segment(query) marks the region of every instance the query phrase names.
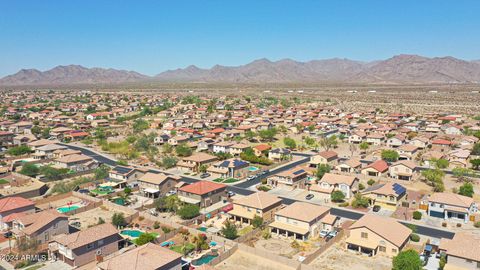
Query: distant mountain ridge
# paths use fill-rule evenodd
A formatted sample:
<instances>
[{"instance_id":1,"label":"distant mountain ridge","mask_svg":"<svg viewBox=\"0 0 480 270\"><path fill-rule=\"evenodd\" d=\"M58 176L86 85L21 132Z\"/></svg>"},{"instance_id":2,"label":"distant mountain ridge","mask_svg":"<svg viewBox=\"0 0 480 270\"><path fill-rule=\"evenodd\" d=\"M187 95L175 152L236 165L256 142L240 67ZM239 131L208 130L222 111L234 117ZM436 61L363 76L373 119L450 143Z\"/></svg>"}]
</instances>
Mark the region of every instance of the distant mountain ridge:
<instances>
[{"instance_id":1,"label":"distant mountain ridge","mask_svg":"<svg viewBox=\"0 0 480 270\"><path fill-rule=\"evenodd\" d=\"M480 83L480 60L467 61L448 56L431 58L415 55L401 54L388 59L371 62L363 62L338 58L301 62L290 59L284 59L277 61L272 61L262 58L241 66L226 66L216 65L209 69L203 69L192 65L182 69L169 70L152 77L131 71L97 68L87 68L77 65L59 66L44 72L34 69L23 69L16 73L0 79L0 85L42 85L73 84L99 84L152 81L161 82L250 83L280 83L301 82L310 83L321 82L370 83L390 83L394 84L407 83Z\"/></svg>"}]
</instances>

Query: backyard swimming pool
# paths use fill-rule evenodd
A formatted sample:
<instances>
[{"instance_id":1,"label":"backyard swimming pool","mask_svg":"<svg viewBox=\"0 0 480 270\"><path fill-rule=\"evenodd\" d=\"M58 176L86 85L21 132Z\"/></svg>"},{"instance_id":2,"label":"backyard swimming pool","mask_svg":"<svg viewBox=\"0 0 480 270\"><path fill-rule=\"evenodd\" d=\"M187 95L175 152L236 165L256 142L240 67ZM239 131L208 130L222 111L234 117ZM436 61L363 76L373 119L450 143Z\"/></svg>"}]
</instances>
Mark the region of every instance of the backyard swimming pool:
<instances>
[{"instance_id":1,"label":"backyard swimming pool","mask_svg":"<svg viewBox=\"0 0 480 270\"><path fill-rule=\"evenodd\" d=\"M120 234L129 236L133 238L137 238L143 233L145 232L138 230L122 230Z\"/></svg>"},{"instance_id":2,"label":"backyard swimming pool","mask_svg":"<svg viewBox=\"0 0 480 270\"><path fill-rule=\"evenodd\" d=\"M247 169L251 172L253 172L258 170L260 168L258 168L254 166L251 166Z\"/></svg>"},{"instance_id":3,"label":"backyard swimming pool","mask_svg":"<svg viewBox=\"0 0 480 270\"><path fill-rule=\"evenodd\" d=\"M60 213L66 213L77 209L81 207L78 205L72 205L70 206L66 206L57 208L57 211Z\"/></svg>"},{"instance_id":4,"label":"backyard swimming pool","mask_svg":"<svg viewBox=\"0 0 480 270\"><path fill-rule=\"evenodd\" d=\"M192 262L193 265L198 266L205 264L207 264L211 261L217 257L219 256L217 255L209 254L205 254L207 255L204 255L198 259Z\"/></svg>"}]
</instances>

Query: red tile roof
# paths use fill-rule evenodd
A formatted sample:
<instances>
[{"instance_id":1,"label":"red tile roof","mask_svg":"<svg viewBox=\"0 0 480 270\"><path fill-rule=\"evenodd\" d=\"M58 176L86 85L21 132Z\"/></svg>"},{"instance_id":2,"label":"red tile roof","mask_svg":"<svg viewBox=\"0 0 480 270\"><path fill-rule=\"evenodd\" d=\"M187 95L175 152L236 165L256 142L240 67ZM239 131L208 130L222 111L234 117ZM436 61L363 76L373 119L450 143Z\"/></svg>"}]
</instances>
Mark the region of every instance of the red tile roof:
<instances>
[{"instance_id":1,"label":"red tile roof","mask_svg":"<svg viewBox=\"0 0 480 270\"><path fill-rule=\"evenodd\" d=\"M8 198L1 199L0 202L0 213L16 209L34 205L34 202L30 200L20 197L6 197Z\"/></svg>"},{"instance_id":2,"label":"red tile roof","mask_svg":"<svg viewBox=\"0 0 480 270\"><path fill-rule=\"evenodd\" d=\"M388 169L388 165L386 161L382 160L378 160L365 167L368 168L372 168L380 172L384 172Z\"/></svg>"},{"instance_id":3,"label":"red tile roof","mask_svg":"<svg viewBox=\"0 0 480 270\"><path fill-rule=\"evenodd\" d=\"M432 143L433 144L446 145L450 145L453 143L449 141L444 139L435 139L437 140L433 140Z\"/></svg>"},{"instance_id":4,"label":"red tile roof","mask_svg":"<svg viewBox=\"0 0 480 270\"><path fill-rule=\"evenodd\" d=\"M226 187L226 185L208 181L199 181L192 184L183 187L178 190L199 195L203 195L216 190L221 189Z\"/></svg>"}]
</instances>

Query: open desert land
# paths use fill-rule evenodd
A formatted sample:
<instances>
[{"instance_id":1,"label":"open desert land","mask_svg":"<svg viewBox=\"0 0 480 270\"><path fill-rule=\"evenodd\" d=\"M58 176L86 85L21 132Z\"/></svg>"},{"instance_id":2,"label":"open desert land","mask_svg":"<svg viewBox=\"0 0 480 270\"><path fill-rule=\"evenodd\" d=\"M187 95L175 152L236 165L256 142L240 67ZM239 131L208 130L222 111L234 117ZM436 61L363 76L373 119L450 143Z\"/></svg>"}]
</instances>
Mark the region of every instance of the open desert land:
<instances>
[{"instance_id":1,"label":"open desert land","mask_svg":"<svg viewBox=\"0 0 480 270\"><path fill-rule=\"evenodd\" d=\"M288 267L282 264L245 252L238 250L230 257L214 267L219 270L250 270L254 269L259 270L292 270L295 268Z\"/></svg>"}]
</instances>

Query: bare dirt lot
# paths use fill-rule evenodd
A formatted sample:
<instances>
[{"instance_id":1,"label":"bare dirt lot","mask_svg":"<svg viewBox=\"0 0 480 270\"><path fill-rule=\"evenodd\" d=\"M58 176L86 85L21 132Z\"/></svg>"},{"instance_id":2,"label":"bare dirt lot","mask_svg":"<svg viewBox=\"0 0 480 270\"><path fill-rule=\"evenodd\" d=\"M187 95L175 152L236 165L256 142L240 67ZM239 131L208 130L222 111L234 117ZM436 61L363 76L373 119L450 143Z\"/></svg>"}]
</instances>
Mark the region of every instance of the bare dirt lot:
<instances>
[{"instance_id":1,"label":"bare dirt lot","mask_svg":"<svg viewBox=\"0 0 480 270\"><path fill-rule=\"evenodd\" d=\"M279 263L269 260L241 251L236 251L234 254L224 261L214 267L217 269L224 270L254 270L252 269L259 270L292 270L293 268L288 267Z\"/></svg>"},{"instance_id":2,"label":"bare dirt lot","mask_svg":"<svg viewBox=\"0 0 480 270\"><path fill-rule=\"evenodd\" d=\"M345 244L343 241L333 246L326 251L309 265L312 266L316 269L331 270L342 270L346 269L363 270L387 270L391 269L391 259L386 257L381 256L369 257L357 255L344 249Z\"/></svg>"}]
</instances>

